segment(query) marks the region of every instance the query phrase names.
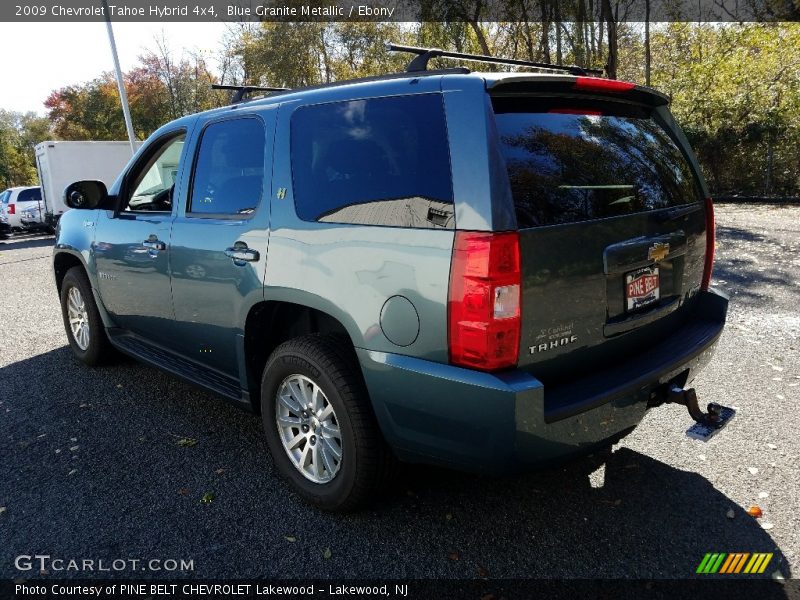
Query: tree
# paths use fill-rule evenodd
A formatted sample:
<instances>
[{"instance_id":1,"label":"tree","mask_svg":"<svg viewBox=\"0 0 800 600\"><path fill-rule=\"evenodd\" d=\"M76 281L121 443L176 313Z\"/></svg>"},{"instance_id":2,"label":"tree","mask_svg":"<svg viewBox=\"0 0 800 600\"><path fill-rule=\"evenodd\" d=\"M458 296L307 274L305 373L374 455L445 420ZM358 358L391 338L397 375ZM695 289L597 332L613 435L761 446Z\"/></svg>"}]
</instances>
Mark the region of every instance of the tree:
<instances>
[{"instance_id":1,"label":"tree","mask_svg":"<svg viewBox=\"0 0 800 600\"><path fill-rule=\"evenodd\" d=\"M33 113L24 113L0 110L0 190L9 187L27 185L36 185L37 181L34 148L39 142L52 138L48 120Z\"/></svg>"}]
</instances>

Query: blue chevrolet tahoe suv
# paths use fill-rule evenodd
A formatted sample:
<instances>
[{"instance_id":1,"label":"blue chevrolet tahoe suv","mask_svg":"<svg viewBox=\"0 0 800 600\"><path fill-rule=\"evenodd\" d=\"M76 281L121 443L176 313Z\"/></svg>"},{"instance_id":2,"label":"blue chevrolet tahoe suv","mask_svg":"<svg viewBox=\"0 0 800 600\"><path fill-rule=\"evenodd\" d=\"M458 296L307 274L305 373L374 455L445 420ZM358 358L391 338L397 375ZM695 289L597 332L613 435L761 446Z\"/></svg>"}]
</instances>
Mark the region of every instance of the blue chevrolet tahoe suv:
<instances>
[{"instance_id":1,"label":"blue chevrolet tahoe suv","mask_svg":"<svg viewBox=\"0 0 800 600\"><path fill-rule=\"evenodd\" d=\"M708 361L724 325L727 300L709 287L714 249L713 207L696 161L662 94L638 85L585 75L577 68L555 68L539 73L474 73L462 68L433 71L412 63L409 72L276 93L177 120L160 128L143 145L108 191L101 182L76 182L64 192L72 209L61 220L52 262L69 343L78 359L92 367L119 351L185 379L261 415L276 468L305 499L327 510L347 510L363 504L388 480L396 459L492 473L540 465L611 444L635 428L649 409L669 401L686 404L695 418L713 427L719 411L701 412L689 384Z\"/></svg>"}]
</instances>

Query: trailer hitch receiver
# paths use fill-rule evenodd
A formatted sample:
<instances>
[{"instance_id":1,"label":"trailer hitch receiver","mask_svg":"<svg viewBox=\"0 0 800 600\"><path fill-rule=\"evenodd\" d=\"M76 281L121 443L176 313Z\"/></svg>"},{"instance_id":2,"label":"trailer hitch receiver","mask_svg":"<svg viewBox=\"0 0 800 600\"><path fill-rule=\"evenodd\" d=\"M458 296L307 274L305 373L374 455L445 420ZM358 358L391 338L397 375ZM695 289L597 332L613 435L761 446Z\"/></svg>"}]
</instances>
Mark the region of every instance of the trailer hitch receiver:
<instances>
[{"instance_id":1,"label":"trailer hitch receiver","mask_svg":"<svg viewBox=\"0 0 800 600\"><path fill-rule=\"evenodd\" d=\"M736 410L713 402L707 405L707 412L703 412L699 406L697 394L694 388L682 388L678 386L672 386L669 390L666 402L684 405L695 422L686 432L689 437L705 441L727 425L736 414Z\"/></svg>"}]
</instances>

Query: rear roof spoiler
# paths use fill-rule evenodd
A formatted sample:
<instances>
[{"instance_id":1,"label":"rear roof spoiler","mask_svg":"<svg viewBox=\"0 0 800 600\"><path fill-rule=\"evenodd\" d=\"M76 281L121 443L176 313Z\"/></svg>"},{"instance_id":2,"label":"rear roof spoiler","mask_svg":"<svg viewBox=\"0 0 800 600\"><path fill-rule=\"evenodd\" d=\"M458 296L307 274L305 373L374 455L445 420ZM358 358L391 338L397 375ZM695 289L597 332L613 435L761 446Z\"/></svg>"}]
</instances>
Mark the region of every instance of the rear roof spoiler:
<instances>
[{"instance_id":1,"label":"rear roof spoiler","mask_svg":"<svg viewBox=\"0 0 800 600\"><path fill-rule=\"evenodd\" d=\"M508 96L537 94L578 95L582 96L591 95L610 99L617 98L654 107L668 105L670 101L668 96L652 88L621 81L591 77L578 77L563 75L517 74L510 76L486 79L486 87L490 94Z\"/></svg>"}]
</instances>

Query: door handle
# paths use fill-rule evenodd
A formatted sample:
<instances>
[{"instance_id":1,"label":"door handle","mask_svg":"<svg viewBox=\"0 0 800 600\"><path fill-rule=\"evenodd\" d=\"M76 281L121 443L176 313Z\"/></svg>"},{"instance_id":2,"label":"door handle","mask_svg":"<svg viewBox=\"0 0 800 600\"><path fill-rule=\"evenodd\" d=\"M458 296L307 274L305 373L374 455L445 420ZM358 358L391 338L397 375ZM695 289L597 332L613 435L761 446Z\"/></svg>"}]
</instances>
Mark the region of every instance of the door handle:
<instances>
[{"instance_id":1,"label":"door handle","mask_svg":"<svg viewBox=\"0 0 800 600\"><path fill-rule=\"evenodd\" d=\"M232 258L235 263L245 262L254 262L259 260L260 256L259 252L253 249L248 248L244 242L236 242L233 247L227 248L224 253L227 257Z\"/></svg>"},{"instance_id":2,"label":"door handle","mask_svg":"<svg viewBox=\"0 0 800 600\"><path fill-rule=\"evenodd\" d=\"M161 251L166 249L166 244L158 239L155 235L151 235L148 239L143 241L142 244L145 247L152 250Z\"/></svg>"}]
</instances>

